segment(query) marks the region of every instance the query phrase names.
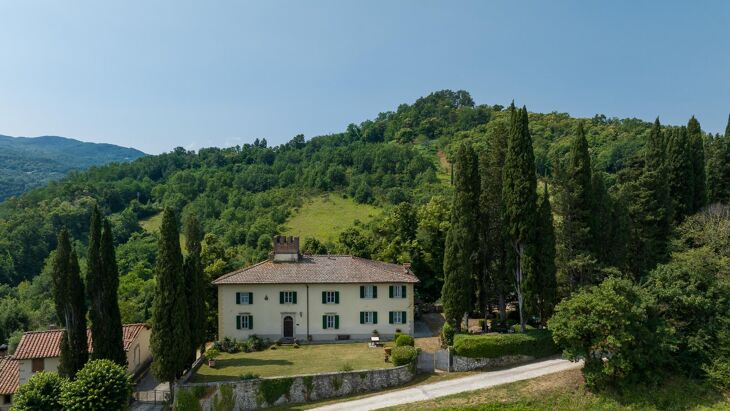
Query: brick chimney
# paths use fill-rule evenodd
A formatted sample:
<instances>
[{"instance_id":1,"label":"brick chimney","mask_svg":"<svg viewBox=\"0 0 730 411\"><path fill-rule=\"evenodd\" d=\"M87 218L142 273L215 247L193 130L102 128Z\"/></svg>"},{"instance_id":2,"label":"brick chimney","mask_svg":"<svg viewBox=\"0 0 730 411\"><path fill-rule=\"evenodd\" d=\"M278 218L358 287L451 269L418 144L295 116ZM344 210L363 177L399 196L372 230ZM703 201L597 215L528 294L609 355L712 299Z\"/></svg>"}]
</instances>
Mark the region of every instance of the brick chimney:
<instances>
[{"instance_id":1,"label":"brick chimney","mask_svg":"<svg viewBox=\"0 0 730 411\"><path fill-rule=\"evenodd\" d=\"M299 237L275 236L274 239L273 262L295 262L299 260Z\"/></svg>"}]
</instances>

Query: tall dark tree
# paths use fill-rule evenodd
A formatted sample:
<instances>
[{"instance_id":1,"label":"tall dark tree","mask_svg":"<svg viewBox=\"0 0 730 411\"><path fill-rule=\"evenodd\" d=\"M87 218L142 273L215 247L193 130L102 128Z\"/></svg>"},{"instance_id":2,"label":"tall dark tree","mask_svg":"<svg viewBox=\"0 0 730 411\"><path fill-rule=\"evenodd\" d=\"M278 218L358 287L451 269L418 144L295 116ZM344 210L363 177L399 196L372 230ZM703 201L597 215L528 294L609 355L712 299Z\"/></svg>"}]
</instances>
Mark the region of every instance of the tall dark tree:
<instances>
[{"instance_id":1,"label":"tall dark tree","mask_svg":"<svg viewBox=\"0 0 730 411\"><path fill-rule=\"evenodd\" d=\"M186 367L191 345L187 297L186 299L185 275L183 271L183 257L180 247L179 234L175 213L171 207L164 210L158 245L158 252L155 270L156 285L152 316L151 350L153 359L152 372L160 381L174 382L183 372Z\"/></svg>"},{"instance_id":2,"label":"tall dark tree","mask_svg":"<svg viewBox=\"0 0 730 411\"><path fill-rule=\"evenodd\" d=\"M505 267L506 246L502 221L503 216L502 189L502 171L504 164L507 136L509 131L508 124L501 122L494 122L486 142L486 146L479 154L480 190L479 206L480 212L480 272L482 276L480 298L480 304L486 316L489 301L496 300L502 322L506 319L506 295L510 293L512 283Z\"/></svg>"},{"instance_id":3,"label":"tall dark tree","mask_svg":"<svg viewBox=\"0 0 730 411\"><path fill-rule=\"evenodd\" d=\"M626 213L619 201L610 195L605 185L604 172L594 171L592 175L593 205L592 231L594 244L593 251L599 263L604 266L611 266L619 268L623 268L625 264L626 247L628 231L628 225Z\"/></svg>"},{"instance_id":4,"label":"tall dark tree","mask_svg":"<svg viewBox=\"0 0 730 411\"><path fill-rule=\"evenodd\" d=\"M511 110L511 125L507 143L507 149L503 171L503 222L508 245L508 265L514 274L515 287L518 298L521 328L524 333L526 322L524 312L524 290L538 285L529 283L532 270L535 270L535 259L536 247L535 228L537 220L537 208L536 177L533 147L528 125L528 114L525 107L518 111L512 105Z\"/></svg>"},{"instance_id":5,"label":"tall dark tree","mask_svg":"<svg viewBox=\"0 0 730 411\"><path fill-rule=\"evenodd\" d=\"M708 201L712 203L720 202L725 203L730 203L730 115L724 136L719 134L712 138L708 148L707 171L707 187Z\"/></svg>"},{"instance_id":6,"label":"tall dark tree","mask_svg":"<svg viewBox=\"0 0 730 411\"><path fill-rule=\"evenodd\" d=\"M693 189L693 200L691 214L695 213L705 206L707 200L705 164L705 147L700 124L693 115L687 124L687 130L690 148L693 171L693 179L692 183Z\"/></svg>"},{"instance_id":7,"label":"tall dark tree","mask_svg":"<svg viewBox=\"0 0 730 411\"><path fill-rule=\"evenodd\" d=\"M61 349L59 369L60 374L72 379L88 360L88 351L86 325L86 306L84 294L84 285L80 276L80 270L76 253L72 248L68 231L65 227L59 232L57 249L53 262L52 279L54 300L58 319L65 328L61 344Z\"/></svg>"},{"instance_id":8,"label":"tall dark tree","mask_svg":"<svg viewBox=\"0 0 730 411\"><path fill-rule=\"evenodd\" d=\"M596 264L596 259L594 254L595 242L592 234L595 203L593 198L591 161L583 123L579 121L575 137L572 142L568 159L568 163L563 172L562 177L559 203L562 216L560 230L560 261L571 289L592 283Z\"/></svg>"},{"instance_id":9,"label":"tall dark tree","mask_svg":"<svg viewBox=\"0 0 730 411\"><path fill-rule=\"evenodd\" d=\"M693 212L694 202L694 167L692 161L692 153L688 133L685 127L672 129L667 150L666 169L670 196L672 200L672 208L674 221L678 223Z\"/></svg>"},{"instance_id":10,"label":"tall dark tree","mask_svg":"<svg viewBox=\"0 0 730 411\"><path fill-rule=\"evenodd\" d=\"M535 257L534 283L538 287L530 287L525 289L525 298L532 311L539 316L542 325L546 325L547 321L551 316L556 302L557 286L555 258L556 254L555 234L553 223L553 218L547 183L545 183L543 194L539 202L536 230L537 246Z\"/></svg>"},{"instance_id":11,"label":"tall dark tree","mask_svg":"<svg viewBox=\"0 0 730 411\"><path fill-rule=\"evenodd\" d=\"M102 301L103 334L94 334L92 328L93 359L109 359L122 366L127 366L126 354L124 350L122 325L118 299L119 277L113 240L113 234L110 222L105 219L103 223L103 228L100 245L101 262L102 270L100 297ZM100 331L100 327L96 327L96 332Z\"/></svg>"},{"instance_id":12,"label":"tall dark tree","mask_svg":"<svg viewBox=\"0 0 730 411\"><path fill-rule=\"evenodd\" d=\"M444 259L444 275L445 279L442 291L442 298L446 320L454 327L460 329L462 316L472 310L474 298L474 279L477 273L478 253L478 206L479 186L478 161L475 152L470 143L466 142L459 147L455 163L454 180L454 196L451 214L451 225L447 234Z\"/></svg>"},{"instance_id":13,"label":"tall dark tree","mask_svg":"<svg viewBox=\"0 0 730 411\"><path fill-rule=\"evenodd\" d=\"M636 182L628 184L629 191L627 195L631 202L628 208L631 224L631 228L627 259L630 271L638 278L642 277L658 263L664 261L667 256L667 249L671 227L671 206L664 164L663 136L658 117L652 128L646 145L643 171Z\"/></svg>"},{"instance_id":14,"label":"tall dark tree","mask_svg":"<svg viewBox=\"0 0 730 411\"><path fill-rule=\"evenodd\" d=\"M101 214L97 204L92 211L90 220L89 237L87 255L86 279L87 287L87 297L90 304L89 311L90 327L92 336L98 336L100 340L104 339L108 330L106 326L104 314L105 314L103 305L105 301L102 295L104 276L101 254L101 241L102 223Z\"/></svg>"},{"instance_id":15,"label":"tall dark tree","mask_svg":"<svg viewBox=\"0 0 730 411\"><path fill-rule=\"evenodd\" d=\"M191 341L191 363L195 358L197 349L201 349L201 353L205 350L206 334L206 284L201 257L202 243L204 234L201 226L195 215L189 214L185 220L185 234L187 255L184 261L184 266L187 301L189 312L190 333Z\"/></svg>"}]
</instances>

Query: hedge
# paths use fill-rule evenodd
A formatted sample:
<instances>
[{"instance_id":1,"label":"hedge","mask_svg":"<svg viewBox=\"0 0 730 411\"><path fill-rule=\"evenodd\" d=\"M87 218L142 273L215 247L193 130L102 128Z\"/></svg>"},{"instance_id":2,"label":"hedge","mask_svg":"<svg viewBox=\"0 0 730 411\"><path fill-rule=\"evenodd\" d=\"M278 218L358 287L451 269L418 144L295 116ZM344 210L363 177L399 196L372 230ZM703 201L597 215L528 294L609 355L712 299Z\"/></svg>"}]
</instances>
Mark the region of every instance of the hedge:
<instances>
[{"instance_id":1,"label":"hedge","mask_svg":"<svg viewBox=\"0 0 730 411\"><path fill-rule=\"evenodd\" d=\"M413 336L403 334L399 336L398 337L395 342L396 347L405 346L414 346L415 342Z\"/></svg>"},{"instance_id":2,"label":"hedge","mask_svg":"<svg viewBox=\"0 0 730 411\"><path fill-rule=\"evenodd\" d=\"M549 330L531 330L526 333L499 334L485 335L477 335L459 334L454 337L454 350L456 355L473 358L496 358L511 355L523 355L535 357L542 357L559 353L559 349L555 344Z\"/></svg>"},{"instance_id":3,"label":"hedge","mask_svg":"<svg viewBox=\"0 0 730 411\"><path fill-rule=\"evenodd\" d=\"M392 349L391 353L391 357L392 361L395 366L399 366L408 364L413 363L416 359L418 355L418 351L414 347L410 346L400 346Z\"/></svg>"}]
</instances>

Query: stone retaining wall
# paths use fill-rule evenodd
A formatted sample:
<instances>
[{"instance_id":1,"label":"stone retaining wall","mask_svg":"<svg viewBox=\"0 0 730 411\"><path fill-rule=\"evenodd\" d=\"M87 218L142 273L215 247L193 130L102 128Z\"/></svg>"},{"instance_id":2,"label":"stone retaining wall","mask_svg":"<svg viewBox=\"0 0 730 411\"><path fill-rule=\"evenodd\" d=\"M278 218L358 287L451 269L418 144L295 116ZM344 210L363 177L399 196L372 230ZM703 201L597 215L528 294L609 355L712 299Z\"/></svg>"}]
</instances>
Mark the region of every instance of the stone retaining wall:
<instances>
[{"instance_id":1,"label":"stone retaining wall","mask_svg":"<svg viewBox=\"0 0 730 411\"><path fill-rule=\"evenodd\" d=\"M213 410L213 403L233 403L233 411L253 410L288 403L300 403L382 389L401 385L411 381L415 375L415 367L407 365L391 368L358 371L326 373L285 377L276 377L228 382L179 384L175 386L175 399L181 390L189 390L196 394L204 411Z\"/></svg>"},{"instance_id":2,"label":"stone retaining wall","mask_svg":"<svg viewBox=\"0 0 730 411\"><path fill-rule=\"evenodd\" d=\"M530 361L535 359L535 357L523 355L505 356L494 358L473 358L453 355L452 362L452 371L468 371L480 369L497 368L522 363Z\"/></svg>"}]
</instances>

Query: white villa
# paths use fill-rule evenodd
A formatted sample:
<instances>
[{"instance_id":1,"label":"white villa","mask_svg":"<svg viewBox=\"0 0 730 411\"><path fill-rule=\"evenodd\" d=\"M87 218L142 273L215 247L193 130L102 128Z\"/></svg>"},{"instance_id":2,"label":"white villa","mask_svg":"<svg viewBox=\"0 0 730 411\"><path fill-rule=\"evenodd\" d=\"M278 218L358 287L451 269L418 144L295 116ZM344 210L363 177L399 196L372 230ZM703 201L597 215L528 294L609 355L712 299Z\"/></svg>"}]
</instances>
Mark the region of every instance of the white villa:
<instances>
[{"instance_id":1,"label":"white villa","mask_svg":"<svg viewBox=\"0 0 730 411\"><path fill-rule=\"evenodd\" d=\"M379 262L346 255L301 255L299 248L299 238L276 236L274 240L274 251L268 260L227 274L213 281L218 290L218 313L219 339L228 338L241 340L253 335L274 340L293 339L321 341L343 339L367 339L376 329L381 336L390 336L397 332L414 334L414 284L419 281L407 264L401 265Z\"/></svg>"}]
</instances>

